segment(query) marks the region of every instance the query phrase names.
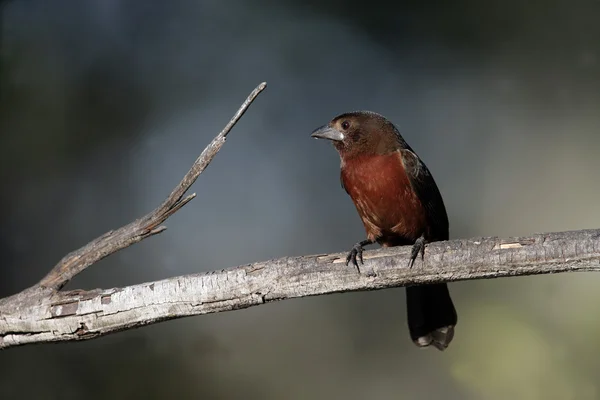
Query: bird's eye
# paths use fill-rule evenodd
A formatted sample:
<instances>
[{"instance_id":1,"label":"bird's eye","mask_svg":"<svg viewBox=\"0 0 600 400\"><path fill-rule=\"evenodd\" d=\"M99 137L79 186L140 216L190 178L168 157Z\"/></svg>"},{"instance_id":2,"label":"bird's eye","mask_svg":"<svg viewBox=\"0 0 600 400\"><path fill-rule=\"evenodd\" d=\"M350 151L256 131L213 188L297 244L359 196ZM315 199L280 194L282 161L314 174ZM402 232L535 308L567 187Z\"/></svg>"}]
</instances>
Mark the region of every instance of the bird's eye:
<instances>
[{"instance_id":1,"label":"bird's eye","mask_svg":"<svg viewBox=\"0 0 600 400\"><path fill-rule=\"evenodd\" d=\"M347 130L349 128L350 124L348 121L343 121L341 125L344 130Z\"/></svg>"}]
</instances>

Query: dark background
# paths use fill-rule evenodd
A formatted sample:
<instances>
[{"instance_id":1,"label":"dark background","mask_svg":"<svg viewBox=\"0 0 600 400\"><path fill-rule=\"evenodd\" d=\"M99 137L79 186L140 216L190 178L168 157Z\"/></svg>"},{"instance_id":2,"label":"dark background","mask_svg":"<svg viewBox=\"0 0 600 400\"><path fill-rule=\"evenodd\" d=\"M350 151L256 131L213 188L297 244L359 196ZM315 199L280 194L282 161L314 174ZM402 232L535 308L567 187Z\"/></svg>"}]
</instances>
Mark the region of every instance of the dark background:
<instances>
[{"instance_id":1,"label":"dark background","mask_svg":"<svg viewBox=\"0 0 600 400\"><path fill-rule=\"evenodd\" d=\"M168 221L168 231L105 259L73 280L70 289L120 286L284 256L346 250L365 234L351 201L339 186L339 159L331 145L310 139L310 131L340 113L361 108L380 112L393 121L430 168L446 201L453 237L528 235L532 233L599 227L600 71L600 1L407 1L224 1L16 1L3 2L0 50L0 296L10 295L38 281L62 256L108 230L132 221L161 202L210 140L218 133L250 91L262 80L270 84L232 132L226 145L192 189L199 196ZM454 341L446 352L418 350L407 337L403 289L332 295L274 303L251 309L172 321L86 342L19 347L0 353L0 399L156 398L257 399L594 399L600 397L600 274L565 274L455 283L450 286L460 316Z\"/></svg>"}]
</instances>

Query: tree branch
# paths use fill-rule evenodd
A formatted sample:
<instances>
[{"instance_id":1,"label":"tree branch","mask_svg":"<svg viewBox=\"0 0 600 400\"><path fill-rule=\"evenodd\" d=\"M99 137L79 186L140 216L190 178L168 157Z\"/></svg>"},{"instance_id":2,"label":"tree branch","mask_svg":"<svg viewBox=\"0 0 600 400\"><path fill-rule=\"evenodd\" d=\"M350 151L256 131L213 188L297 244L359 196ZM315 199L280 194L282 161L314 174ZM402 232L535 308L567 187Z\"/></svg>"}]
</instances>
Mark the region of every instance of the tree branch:
<instances>
[{"instance_id":1,"label":"tree branch","mask_svg":"<svg viewBox=\"0 0 600 400\"><path fill-rule=\"evenodd\" d=\"M25 303L24 307L13 303L14 310L0 303L0 348L33 343L80 340L92 338L114 332L181 317L240 309L280 300L342 292L372 290L412 285L551 273L600 270L600 229L542 234L529 237L502 239L486 238L437 242L427 245L424 262L417 261L413 268L407 267L411 246L378 249L364 253L365 268L374 269L375 277L358 274L355 268L345 265L345 253L283 258L207 273L183 276L121 288L102 290L56 292L34 304Z\"/></svg>"},{"instance_id":2,"label":"tree branch","mask_svg":"<svg viewBox=\"0 0 600 400\"><path fill-rule=\"evenodd\" d=\"M85 246L65 256L39 283L42 288L61 289L68 281L91 265L105 257L151 236L162 232L167 228L159 225L195 197L195 193L183 198L185 194L198 177L206 168L224 144L228 133L243 115L254 100L266 87L266 82L263 82L250 94L230 121L225 127L204 150L181 181L173 190L167 199L157 208L145 216L133 222L114 231L110 231L89 243Z\"/></svg>"},{"instance_id":3,"label":"tree branch","mask_svg":"<svg viewBox=\"0 0 600 400\"><path fill-rule=\"evenodd\" d=\"M346 253L282 258L214 272L184 276L121 288L65 291L61 290L68 281L94 263L105 257L166 229L160 224L193 198L194 194L184 197L186 192L208 165L225 142L226 136L267 84L262 82L250 95L227 125L205 149L167 199L151 213L123 227L105 234L66 256L36 285L8 298L0 299L0 349L32 343L82 340L175 318L239 309L278 300L351 291L369 290L463 280L576 271L600 271L600 230L594 230L541 234L530 237L502 239L487 238L438 242L427 245L425 259L412 268L406 268L411 246L380 249L364 253L364 271L374 272L376 276L370 276L344 264Z\"/></svg>"}]
</instances>

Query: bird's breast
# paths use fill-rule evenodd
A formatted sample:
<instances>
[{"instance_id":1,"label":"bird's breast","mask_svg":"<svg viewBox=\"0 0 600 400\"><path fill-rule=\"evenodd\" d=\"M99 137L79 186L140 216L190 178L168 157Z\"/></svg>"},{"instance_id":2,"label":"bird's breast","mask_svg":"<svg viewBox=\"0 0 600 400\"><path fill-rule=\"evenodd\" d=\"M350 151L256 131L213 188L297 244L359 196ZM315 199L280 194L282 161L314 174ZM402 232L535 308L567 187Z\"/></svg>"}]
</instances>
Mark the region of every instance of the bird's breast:
<instances>
[{"instance_id":1,"label":"bird's breast","mask_svg":"<svg viewBox=\"0 0 600 400\"><path fill-rule=\"evenodd\" d=\"M400 151L389 154L381 155L360 156L344 161L342 166L341 177L345 188L352 199L363 222L369 239L378 241L384 245L391 245L414 241L426 230L426 213L417 195L413 189L405 169Z\"/></svg>"}]
</instances>

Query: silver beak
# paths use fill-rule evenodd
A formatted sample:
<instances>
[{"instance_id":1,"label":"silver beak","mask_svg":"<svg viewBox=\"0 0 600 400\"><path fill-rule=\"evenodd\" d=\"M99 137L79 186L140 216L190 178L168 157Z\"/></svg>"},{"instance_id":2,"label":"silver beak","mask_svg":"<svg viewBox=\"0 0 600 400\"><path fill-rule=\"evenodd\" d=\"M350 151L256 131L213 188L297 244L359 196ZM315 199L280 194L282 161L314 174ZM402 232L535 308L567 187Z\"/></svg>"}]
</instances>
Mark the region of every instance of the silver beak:
<instances>
[{"instance_id":1,"label":"silver beak","mask_svg":"<svg viewBox=\"0 0 600 400\"><path fill-rule=\"evenodd\" d=\"M328 125L323 126L318 128L312 132L311 137L322 139L326 139L334 141L344 141L344 134L336 129L333 128Z\"/></svg>"}]
</instances>

